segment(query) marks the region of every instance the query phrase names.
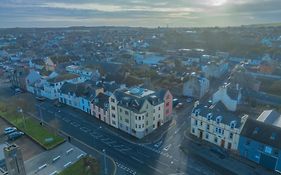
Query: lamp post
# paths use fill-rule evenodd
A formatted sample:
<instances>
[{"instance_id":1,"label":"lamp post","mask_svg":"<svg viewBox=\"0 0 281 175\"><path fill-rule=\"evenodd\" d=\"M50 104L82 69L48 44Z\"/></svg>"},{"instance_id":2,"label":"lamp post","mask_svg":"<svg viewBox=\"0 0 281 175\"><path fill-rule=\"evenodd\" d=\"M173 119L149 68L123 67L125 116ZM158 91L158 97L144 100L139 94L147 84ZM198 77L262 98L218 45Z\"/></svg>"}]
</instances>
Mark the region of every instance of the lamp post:
<instances>
[{"instance_id":1,"label":"lamp post","mask_svg":"<svg viewBox=\"0 0 281 175\"><path fill-rule=\"evenodd\" d=\"M104 148L102 151L104 155L104 167L105 165L104 170L105 175L107 175L108 174L107 169L106 155L106 151Z\"/></svg>"},{"instance_id":2,"label":"lamp post","mask_svg":"<svg viewBox=\"0 0 281 175\"><path fill-rule=\"evenodd\" d=\"M23 109L18 107L17 112L18 110L19 114L20 112L23 120L24 129L26 129L25 118L23 113Z\"/></svg>"}]
</instances>

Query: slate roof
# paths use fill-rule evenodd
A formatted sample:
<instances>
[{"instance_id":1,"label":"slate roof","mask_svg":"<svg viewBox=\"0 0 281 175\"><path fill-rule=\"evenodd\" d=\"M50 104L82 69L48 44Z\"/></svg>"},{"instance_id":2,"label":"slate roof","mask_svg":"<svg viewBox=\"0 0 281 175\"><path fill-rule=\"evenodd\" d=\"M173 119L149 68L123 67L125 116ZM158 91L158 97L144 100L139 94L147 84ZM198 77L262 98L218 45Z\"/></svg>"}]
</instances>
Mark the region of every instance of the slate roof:
<instances>
[{"instance_id":1,"label":"slate roof","mask_svg":"<svg viewBox=\"0 0 281 175\"><path fill-rule=\"evenodd\" d=\"M264 144L280 149L281 149L281 128L267 123L252 119L253 118L248 118L242 130L241 135L243 136L251 139Z\"/></svg>"},{"instance_id":2,"label":"slate roof","mask_svg":"<svg viewBox=\"0 0 281 175\"><path fill-rule=\"evenodd\" d=\"M129 90L127 89L123 89L121 90L119 89L114 92L114 96L117 98L118 104L118 105L128 109L135 112L140 112L140 110L142 107L145 101L147 100L151 105L156 106L164 102L164 98L165 92L164 90L159 90L161 91L151 93L147 95L141 96L143 95L137 95L128 93ZM146 90L144 89L143 89L144 91Z\"/></svg>"},{"instance_id":3,"label":"slate roof","mask_svg":"<svg viewBox=\"0 0 281 175\"><path fill-rule=\"evenodd\" d=\"M79 75L74 74L70 74L66 73L68 74L61 74L54 78L48 80L48 82L53 83L61 82L61 81L74 79L79 77Z\"/></svg>"},{"instance_id":4,"label":"slate roof","mask_svg":"<svg viewBox=\"0 0 281 175\"><path fill-rule=\"evenodd\" d=\"M281 129L281 114L274 110L266 110L256 119L258 120L265 123L274 125L275 126L280 127Z\"/></svg>"},{"instance_id":5,"label":"slate roof","mask_svg":"<svg viewBox=\"0 0 281 175\"><path fill-rule=\"evenodd\" d=\"M227 93L230 98L234 100L237 100L239 95L239 90L235 89L232 87L228 87L227 89Z\"/></svg>"},{"instance_id":6,"label":"slate roof","mask_svg":"<svg viewBox=\"0 0 281 175\"><path fill-rule=\"evenodd\" d=\"M77 84L67 83L69 82L64 83L62 87L60 88L60 92L64 94L68 94L69 93L73 95L74 94L79 97L84 97L86 99L92 99L97 95L95 94L97 89L100 88L100 87L95 84L96 83L91 81L87 81L82 83Z\"/></svg>"},{"instance_id":7,"label":"slate roof","mask_svg":"<svg viewBox=\"0 0 281 175\"><path fill-rule=\"evenodd\" d=\"M94 104L100 108L104 109L108 109L109 105L109 96L103 93L99 93L92 101Z\"/></svg>"},{"instance_id":8,"label":"slate roof","mask_svg":"<svg viewBox=\"0 0 281 175\"><path fill-rule=\"evenodd\" d=\"M193 110L194 113L197 109L199 111L199 115L203 117L207 118L208 114L212 113L212 117L211 120L216 121L216 118L219 116L223 117L222 118L221 123L228 125L230 125L232 121L236 121L236 125L235 128L239 128L241 125L241 118L242 116L240 114L228 111L227 109L221 101L219 101L219 102L213 105L210 103L204 104L200 104L195 108Z\"/></svg>"}]
</instances>

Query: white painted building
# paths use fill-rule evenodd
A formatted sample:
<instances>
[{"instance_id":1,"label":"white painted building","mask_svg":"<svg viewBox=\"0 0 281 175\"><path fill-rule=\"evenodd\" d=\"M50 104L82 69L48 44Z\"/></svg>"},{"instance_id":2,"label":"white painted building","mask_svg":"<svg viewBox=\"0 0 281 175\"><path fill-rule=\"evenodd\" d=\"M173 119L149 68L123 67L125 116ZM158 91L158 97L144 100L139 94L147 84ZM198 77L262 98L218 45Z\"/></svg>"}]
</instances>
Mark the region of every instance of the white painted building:
<instances>
[{"instance_id":1,"label":"white painted building","mask_svg":"<svg viewBox=\"0 0 281 175\"><path fill-rule=\"evenodd\" d=\"M231 87L231 84L224 84L224 85L220 87L218 91L214 93L212 98L213 104L214 104L220 101L224 104L229 111L236 111L237 107L241 102L241 90L237 84L236 87Z\"/></svg>"},{"instance_id":2,"label":"white painted building","mask_svg":"<svg viewBox=\"0 0 281 175\"><path fill-rule=\"evenodd\" d=\"M241 131L248 117L247 115L238 116L235 114L227 110L224 105L220 102L213 104L207 103L209 104L199 104L199 102L196 102L193 109L191 116L191 128L190 133L198 138L214 144L226 149L233 150L237 150L238 148L239 139Z\"/></svg>"},{"instance_id":3,"label":"white painted building","mask_svg":"<svg viewBox=\"0 0 281 175\"><path fill-rule=\"evenodd\" d=\"M209 90L209 88L210 84L208 79L204 77L195 75L196 74L192 74L189 78L183 85L183 94L184 96L193 97L197 99L199 99L203 97Z\"/></svg>"}]
</instances>

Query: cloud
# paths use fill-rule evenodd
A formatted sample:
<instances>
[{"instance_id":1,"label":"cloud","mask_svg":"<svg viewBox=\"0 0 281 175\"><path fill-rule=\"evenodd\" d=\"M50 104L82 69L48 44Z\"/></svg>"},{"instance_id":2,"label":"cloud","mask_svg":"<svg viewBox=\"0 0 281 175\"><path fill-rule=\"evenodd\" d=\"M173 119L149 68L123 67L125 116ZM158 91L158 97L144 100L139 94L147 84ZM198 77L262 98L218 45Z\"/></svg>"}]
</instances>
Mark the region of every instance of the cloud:
<instances>
[{"instance_id":1,"label":"cloud","mask_svg":"<svg viewBox=\"0 0 281 175\"><path fill-rule=\"evenodd\" d=\"M48 25L57 26L80 25L92 26L95 25L115 25L144 26L155 27L160 25L179 26L219 26L238 25L251 23L280 22L281 10L280 11L281 0L152 0L118 0L55 0L1 0L0 9L0 27L19 27L24 25L31 26L44 26L48 27Z\"/></svg>"}]
</instances>

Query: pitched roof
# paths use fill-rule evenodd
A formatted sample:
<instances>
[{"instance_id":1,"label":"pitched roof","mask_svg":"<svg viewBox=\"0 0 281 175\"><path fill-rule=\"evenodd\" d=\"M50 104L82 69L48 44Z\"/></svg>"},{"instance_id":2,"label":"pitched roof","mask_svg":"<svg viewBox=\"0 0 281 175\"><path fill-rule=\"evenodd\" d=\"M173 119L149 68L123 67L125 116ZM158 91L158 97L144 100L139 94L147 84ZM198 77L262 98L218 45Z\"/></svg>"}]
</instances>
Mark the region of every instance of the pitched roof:
<instances>
[{"instance_id":1,"label":"pitched roof","mask_svg":"<svg viewBox=\"0 0 281 175\"><path fill-rule=\"evenodd\" d=\"M74 74L70 74L66 73L68 74L61 74L54 78L48 80L48 82L53 83L61 82L61 81L74 79L79 77L79 75Z\"/></svg>"},{"instance_id":2,"label":"pitched roof","mask_svg":"<svg viewBox=\"0 0 281 175\"><path fill-rule=\"evenodd\" d=\"M140 88L138 92L137 91L135 88L130 88L132 89L119 89L114 92L114 96L116 97L118 102L119 102L118 105L136 112L140 112L140 110L142 107L145 101L148 101L151 105L155 106L160 104L164 102L163 100L164 100L165 91L163 90L157 92L151 91L144 89Z\"/></svg>"},{"instance_id":3,"label":"pitched roof","mask_svg":"<svg viewBox=\"0 0 281 175\"><path fill-rule=\"evenodd\" d=\"M280 143L281 137L281 128L267 123L256 120L249 118L248 118L241 132L241 135L254 140L261 143L277 148L281 149L281 141Z\"/></svg>"},{"instance_id":4,"label":"pitched roof","mask_svg":"<svg viewBox=\"0 0 281 175\"><path fill-rule=\"evenodd\" d=\"M60 88L60 92L64 94L69 94L67 93L74 94L79 97L83 97L87 99L91 99L96 96L96 90L101 87L99 87L95 84L96 83L91 81L87 81L82 83L77 84L67 83L69 82L64 83L62 87Z\"/></svg>"},{"instance_id":5,"label":"pitched roof","mask_svg":"<svg viewBox=\"0 0 281 175\"><path fill-rule=\"evenodd\" d=\"M108 109L109 100L109 96L103 93L99 93L92 101L94 104L100 108L104 109Z\"/></svg>"},{"instance_id":6,"label":"pitched roof","mask_svg":"<svg viewBox=\"0 0 281 175\"><path fill-rule=\"evenodd\" d=\"M221 116L222 120L221 119L221 123L228 125L230 125L234 120L236 123L236 124L235 128L239 128L241 125L241 118L242 116L240 114L229 111L227 109L224 104L220 101L219 102L213 105L209 103L205 104L200 104L196 107L193 110L194 113L197 109L199 111L199 115L203 117L207 118L208 114L212 114L212 116L211 120L213 120L215 121L217 117Z\"/></svg>"},{"instance_id":7,"label":"pitched roof","mask_svg":"<svg viewBox=\"0 0 281 175\"><path fill-rule=\"evenodd\" d=\"M274 110L267 110L263 111L261 115L257 118L257 120L262 122L276 126L281 128L281 114Z\"/></svg>"}]
</instances>

